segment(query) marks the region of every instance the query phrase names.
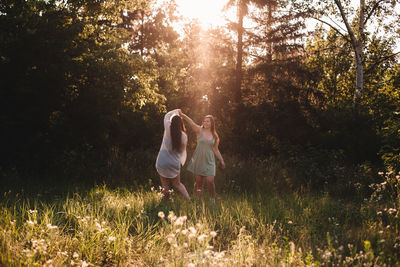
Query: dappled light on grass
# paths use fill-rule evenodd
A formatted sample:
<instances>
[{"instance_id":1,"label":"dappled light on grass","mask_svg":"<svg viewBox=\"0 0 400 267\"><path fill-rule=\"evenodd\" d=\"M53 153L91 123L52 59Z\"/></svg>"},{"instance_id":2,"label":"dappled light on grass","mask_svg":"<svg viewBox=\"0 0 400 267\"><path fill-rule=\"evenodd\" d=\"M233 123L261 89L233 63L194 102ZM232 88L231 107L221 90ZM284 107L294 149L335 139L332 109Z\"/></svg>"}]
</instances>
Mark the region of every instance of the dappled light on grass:
<instances>
[{"instance_id":1,"label":"dappled light on grass","mask_svg":"<svg viewBox=\"0 0 400 267\"><path fill-rule=\"evenodd\" d=\"M218 196L216 204L195 201L185 201L180 195L172 194L169 201L162 200L162 195L159 189L131 191L125 189L111 190L106 187L96 187L84 194L79 194L54 201L51 205L32 199L14 201L10 193L4 193L0 208L0 261L11 266L16 264L50 266L68 265L73 266L98 266L102 265L121 266L260 266L283 265L300 266L335 265L340 266L385 264L392 265L398 263L399 242L397 236L399 209L397 200L399 195L399 173L382 173L382 183L369 185L374 190L358 209L350 203L336 200L326 195L300 195L295 193L256 195L241 195L227 194Z\"/></svg>"}]
</instances>

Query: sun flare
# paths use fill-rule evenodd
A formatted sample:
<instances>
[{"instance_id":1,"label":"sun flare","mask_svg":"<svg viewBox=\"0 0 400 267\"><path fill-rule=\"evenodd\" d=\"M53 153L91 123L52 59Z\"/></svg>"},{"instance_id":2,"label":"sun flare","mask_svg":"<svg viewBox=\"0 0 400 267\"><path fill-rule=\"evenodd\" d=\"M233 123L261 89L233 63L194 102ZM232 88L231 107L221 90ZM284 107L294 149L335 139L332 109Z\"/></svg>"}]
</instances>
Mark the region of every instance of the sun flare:
<instances>
[{"instance_id":1,"label":"sun flare","mask_svg":"<svg viewBox=\"0 0 400 267\"><path fill-rule=\"evenodd\" d=\"M186 18L191 19L197 19L204 28L207 28L219 26L226 24L226 16L231 17L230 11L228 14L224 14L223 9L226 4L227 4L228 0L176 0L177 5L179 13Z\"/></svg>"}]
</instances>

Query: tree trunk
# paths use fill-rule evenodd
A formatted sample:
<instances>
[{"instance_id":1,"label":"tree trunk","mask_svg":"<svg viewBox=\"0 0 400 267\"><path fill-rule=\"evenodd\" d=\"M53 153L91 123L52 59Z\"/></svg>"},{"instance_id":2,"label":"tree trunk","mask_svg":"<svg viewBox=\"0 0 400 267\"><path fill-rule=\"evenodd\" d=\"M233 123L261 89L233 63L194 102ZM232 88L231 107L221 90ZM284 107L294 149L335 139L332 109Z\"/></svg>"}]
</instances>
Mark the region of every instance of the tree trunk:
<instances>
[{"instance_id":1,"label":"tree trunk","mask_svg":"<svg viewBox=\"0 0 400 267\"><path fill-rule=\"evenodd\" d=\"M363 91L363 53L364 31L365 23L364 25L365 11L365 0L360 0L359 15L359 19L358 28L356 32L357 36L351 27L340 0L334 0L334 1L339 9L342 18L345 25L350 38L351 43L353 47L355 55L356 71L356 85L353 98L353 109L356 111L360 102Z\"/></svg>"},{"instance_id":2,"label":"tree trunk","mask_svg":"<svg viewBox=\"0 0 400 267\"><path fill-rule=\"evenodd\" d=\"M356 45L354 49L356 61L356 87L354 92L353 107L355 110L360 102L363 91L363 66L362 57L363 59L362 50L362 46L360 40Z\"/></svg>"},{"instance_id":3,"label":"tree trunk","mask_svg":"<svg viewBox=\"0 0 400 267\"><path fill-rule=\"evenodd\" d=\"M365 0L360 0L359 20L357 41L352 45L354 45L354 49L356 62L356 86L354 94L353 105L353 109L357 109L360 102L363 91L363 48L364 32L364 28Z\"/></svg>"},{"instance_id":4,"label":"tree trunk","mask_svg":"<svg viewBox=\"0 0 400 267\"><path fill-rule=\"evenodd\" d=\"M272 29L272 21L273 5L271 2L268 6L268 10L267 25L267 30L269 34L271 33ZM267 53L267 60L269 63L272 62L272 58L273 44L271 40L270 40L268 44Z\"/></svg>"},{"instance_id":5,"label":"tree trunk","mask_svg":"<svg viewBox=\"0 0 400 267\"><path fill-rule=\"evenodd\" d=\"M240 104L241 100L241 94L242 74L243 52L243 36L244 28L243 30L244 8L243 4L244 5L243 1L239 1L238 6L238 26L237 31L238 37L237 48L237 52L236 73L236 79L235 90L234 95L236 104Z\"/></svg>"}]
</instances>

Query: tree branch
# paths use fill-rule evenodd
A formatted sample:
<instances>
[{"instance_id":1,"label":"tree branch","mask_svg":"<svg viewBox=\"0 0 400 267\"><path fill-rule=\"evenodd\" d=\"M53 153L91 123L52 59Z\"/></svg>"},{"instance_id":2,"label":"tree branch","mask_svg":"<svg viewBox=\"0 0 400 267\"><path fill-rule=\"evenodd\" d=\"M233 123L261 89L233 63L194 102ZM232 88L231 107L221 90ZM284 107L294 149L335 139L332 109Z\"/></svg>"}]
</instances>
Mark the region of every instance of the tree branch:
<instances>
[{"instance_id":1,"label":"tree branch","mask_svg":"<svg viewBox=\"0 0 400 267\"><path fill-rule=\"evenodd\" d=\"M367 22L370 18L374 12L379 6L380 3L386 0L379 0L379 2L378 0L367 15L364 21L364 24L368 23Z\"/></svg>"},{"instance_id":2,"label":"tree branch","mask_svg":"<svg viewBox=\"0 0 400 267\"><path fill-rule=\"evenodd\" d=\"M325 21L318 18L312 18L314 19L325 24L326 24L339 34L343 37L346 41L351 42L348 37L344 35L341 31L334 26L328 22Z\"/></svg>"},{"instance_id":3,"label":"tree branch","mask_svg":"<svg viewBox=\"0 0 400 267\"><path fill-rule=\"evenodd\" d=\"M376 62L365 71L365 74L367 74L371 72L372 71L374 67L383 62L399 54L400 54L400 51L395 53L382 58L378 61Z\"/></svg>"},{"instance_id":4,"label":"tree branch","mask_svg":"<svg viewBox=\"0 0 400 267\"><path fill-rule=\"evenodd\" d=\"M358 40L356 39L353 31L349 23L340 0L334 0L339 9L341 16L346 27L352 43L355 48Z\"/></svg>"}]
</instances>

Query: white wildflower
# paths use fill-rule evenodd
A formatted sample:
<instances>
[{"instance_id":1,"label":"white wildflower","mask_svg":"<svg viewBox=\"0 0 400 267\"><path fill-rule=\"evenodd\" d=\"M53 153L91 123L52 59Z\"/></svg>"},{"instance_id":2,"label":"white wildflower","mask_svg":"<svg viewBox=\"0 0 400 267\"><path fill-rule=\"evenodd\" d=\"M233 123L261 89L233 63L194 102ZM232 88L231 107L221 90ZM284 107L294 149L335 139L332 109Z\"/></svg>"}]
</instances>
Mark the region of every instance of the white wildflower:
<instances>
[{"instance_id":1,"label":"white wildflower","mask_svg":"<svg viewBox=\"0 0 400 267\"><path fill-rule=\"evenodd\" d=\"M210 236L214 238L217 234L215 231L211 231L210 234Z\"/></svg>"},{"instance_id":2,"label":"white wildflower","mask_svg":"<svg viewBox=\"0 0 400 267\"><path fill-rule=\"evenodd\" d=\"M76 252L73 253L73 258L75 259L79 257L79 254Z\"/></svg>"},{"instance_id":3,"label":"white wildflower","mask_svg":"<svg viewBox=\"0 0 400 267\"><path fill-rule=\"evenodd\" d=\"M179 226L183 225L183 223L187 220L187 216L183 216L178 218L177 218L174 224L175 226Z\"/></svg>"},{"instance_id":4,"label":"white wildflower","mask_svg":"<svg viewBox=\"0 0 400 267\"><path fill-rule=\"evenodd\" d=\"M165 215L163 211L159 211L158 213L158 217L161 217L159 218L164 219Z\"/></svg>"},{"instance_id":5,"label":"white wildflower","mask_svg":"<svg viewBox=\"0 0 400 267\"><path fill-rule=\"evenodd\" d=\"M389 214L393 214L393 213L397 212L397 210L393 208L389 208L388 211Z\"/></svg>"},{"instance_id":6,"label":"white wildflower","mask_svg":"<svg viewBox=\"0 0 400 267\"><path fill-rule=\"evenodd\" d=\"M47 228L51 230L59 228L57 227L59 226L55 226L54 224L54 226L50 224L47 224Z\"/></svg>"},{"instance_id":7,"label":"white wildflower","mask_svg":"<svg viewBox=\"0 0 400 267\"><path fill-rule=\"evenodd\" d=\"M174 222L175 221L177 217L175 216L173 211L170 211L168 217L168 219L172 222Z\"/></svg>"},{"instance_id":8,"label":"white wildflower","mask_svg":"<svg viewBox=\"0 0 400 267\"><path fill-rule=\"evenodd\" d=\"M195 237L195 234L191 233L188 235L188 239L189 237L190 239Z\"/></svg>"},{"instance_id":9,"label":"white wildflower","mask_svg":"<svg viewBox=\"0 0 400 267\"><path fill-rule=\"evenodd\" d=\"M207 235L203 234L202 234L198 237L198 241L201 242L206 238L207 238Z\"/></svg>"}]
</instances>

